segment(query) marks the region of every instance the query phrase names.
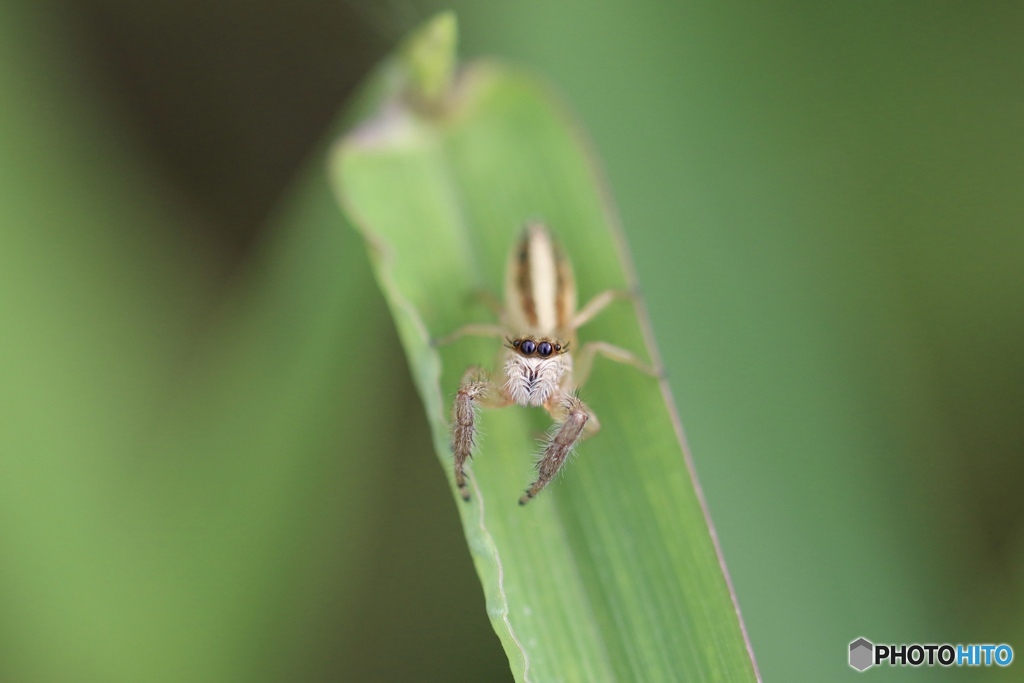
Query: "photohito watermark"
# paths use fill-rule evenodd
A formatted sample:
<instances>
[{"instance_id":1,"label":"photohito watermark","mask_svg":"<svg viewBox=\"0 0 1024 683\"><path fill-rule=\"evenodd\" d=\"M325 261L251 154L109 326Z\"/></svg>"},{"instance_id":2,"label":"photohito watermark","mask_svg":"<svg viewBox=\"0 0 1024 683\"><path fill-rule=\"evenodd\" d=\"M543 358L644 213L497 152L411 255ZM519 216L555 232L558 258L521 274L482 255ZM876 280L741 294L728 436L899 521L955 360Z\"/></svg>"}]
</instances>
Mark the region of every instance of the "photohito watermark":
<instances>
[{"instance_id":1,"label":"photohito watermark","mask_svg":"<svg viewBox=\"0 0 1024 683\"><path fill-rule=\"evenodd\" d=\"M1012 647L1006 644L898 644L875 644L862 637L851 642L849 646L849 665L859 671L863 671L875 665L886 664L893 666L941 666L945 667L958 666L995 666L1005 667L1012 663L1014 655Z\"/></svg>"}]
</instances>

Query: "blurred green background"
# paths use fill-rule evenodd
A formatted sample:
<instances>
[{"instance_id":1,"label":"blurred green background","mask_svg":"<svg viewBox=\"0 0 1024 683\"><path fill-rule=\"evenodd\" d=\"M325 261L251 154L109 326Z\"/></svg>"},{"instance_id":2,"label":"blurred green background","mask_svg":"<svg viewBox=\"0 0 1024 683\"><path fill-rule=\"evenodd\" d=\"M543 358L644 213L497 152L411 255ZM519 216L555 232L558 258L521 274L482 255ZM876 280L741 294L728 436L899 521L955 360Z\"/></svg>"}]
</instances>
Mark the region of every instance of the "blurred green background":
<instances>
[{"instance_id":1,"label":"blurred green background","mask_svg":"<svg viewBox=\"0 0 1024 683\"><path fill-rule=\"evenodd\" d=\"M400 351L358 240L342 223L321 180L317 150L364 73L440 2L64 1L0 5L0 681L510 680ZM1024 8L1015 4L860 3L504 2L456 1L465 56L496 55L530 67L556 86L587 129L617 201L661 349L762 674L767 681L820 681L858 675L846 666L846 644L860 635L876 642L1007 642L1021 650L1024 567L1024 228ZM871 670L871 678L1017 680L1018 661L1007 670Z\"/></svg>"}]
</instances>

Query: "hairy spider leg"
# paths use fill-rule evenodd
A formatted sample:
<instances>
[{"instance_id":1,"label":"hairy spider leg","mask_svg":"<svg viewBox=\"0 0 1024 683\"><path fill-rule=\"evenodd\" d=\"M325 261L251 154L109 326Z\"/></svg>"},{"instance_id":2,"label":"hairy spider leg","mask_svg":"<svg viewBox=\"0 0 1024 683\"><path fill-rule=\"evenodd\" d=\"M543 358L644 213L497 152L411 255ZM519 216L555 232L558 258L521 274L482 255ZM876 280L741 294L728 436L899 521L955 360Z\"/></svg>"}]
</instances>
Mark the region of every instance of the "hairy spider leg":
<instances>
[{"instance_id":1,"label":"hairy spider leg","mask_svg":"<svg viewBox=\"0 0 1024 683\"><path fill-rule=\"evenodd\" d=\"M506 336L506 328L498 324L482 323L470 323L460 327L449 334L433 340L432 345L436 347L448 345L466 337L503 338Z\"/></svg>"},{"instance_id":2,"label":"hairy spider leg","mask_svg":"<svg viewBox=\"0 0 1024 683\"><path fill-rule=\"evenodd\" d=\"M636 295L632 290L606 290L597 294L584 305L580 310L575 313L571 323L574 330L577 329L593 319L613 302L618 300L629 299L635 299Z\"/></svg>"},{"instance_id":3,"label":"hairy spider leg","mask_svg":"<svg viewBox=\"0 0 1024 683\"><path fill-rule=\"evenodd\" d=\"M579 441L597 432L600 426L596 417L586 404L573 393L561 391L546 402L544 407L555 421L555 427L537 464L537 478L519 500L519 505L525 505L537 495L558 473Z\"/></svg>"},{"instance_id":4,"label":"hairy spider leg","mask_svg":"<svg viewBox=\"0 0 1024 683\"><path fill-rule=\"evenodd\" d=\"M575 380L577 388L582 387L586 382L593 367L594 360L599 355L616 362L630 366L652 377L662 378L664 373L656 368L645 363L630 351L603 341L592 341L584 344L577 354L575 360Z\"/></svg>"},{"instance_id":5,"label":"hairy spider leg","mask_svg":"<svg viewBox=\"0 0 1024 683\"><path fill-rule=\"evenodd\" d=\"M504 388L491 381L484 370L478 366L471 366L463 375L453 408L452 446L455 478L461 496L466 502L471 498L465 476L465 464L472 455L477 433L476 421L479 407L499 408L507 406L512 403Z\"/></svg>"}]
</instances>

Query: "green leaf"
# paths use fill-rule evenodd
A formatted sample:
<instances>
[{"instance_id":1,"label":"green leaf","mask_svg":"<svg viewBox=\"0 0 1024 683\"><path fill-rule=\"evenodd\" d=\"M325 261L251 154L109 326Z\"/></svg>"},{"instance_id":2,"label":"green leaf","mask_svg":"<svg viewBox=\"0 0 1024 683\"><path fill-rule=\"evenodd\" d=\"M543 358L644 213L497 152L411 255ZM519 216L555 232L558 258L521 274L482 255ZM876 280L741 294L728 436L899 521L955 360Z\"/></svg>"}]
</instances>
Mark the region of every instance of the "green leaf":
<instances>
[{"instance_id":1,"label":"green leaf","mask_svg":"<svg viewBox=\"0 0 1024 683\"><path fill-rule=\"evenodd\" d=\"M514 407L481 415L482 435L471 469L472 501L464 504L451 484L470 550L486 595L489 615L518 681L757 680L757 674L693 474L667 384L626 366L599 359L582 395L601 420L601 432L581 444L564 474L525 508L516 500L532 479L537 435L550 425L543 410ZM417 92L422 54L442 65L449 57L407 45L378 78L406 70L406 92L369 85L383 95L373 114L337 143L331 162L334 187L345 212L367 241L378 281L387 299L430 423L437 457L452 480L448 424L449 407L464 369L472 363L493 367L500 345L490 340L466 339L437 349L430 342L468 322L494 320L475 292L500 293L505 257L525 221L540 218L552 228L573 260L582 302L604 289L634 286L625 244L610 202L581 135L553 95L529 75L492 63L469 64L447 88L432 82L431 92L447 92L445 99L425 107ZM658 361L642 306L617 302L581 331L581 341L606 340ZM454 25L449 14L433 21ZM437 35L428 27L416 35Z\"/></svg>"}]
</instances>

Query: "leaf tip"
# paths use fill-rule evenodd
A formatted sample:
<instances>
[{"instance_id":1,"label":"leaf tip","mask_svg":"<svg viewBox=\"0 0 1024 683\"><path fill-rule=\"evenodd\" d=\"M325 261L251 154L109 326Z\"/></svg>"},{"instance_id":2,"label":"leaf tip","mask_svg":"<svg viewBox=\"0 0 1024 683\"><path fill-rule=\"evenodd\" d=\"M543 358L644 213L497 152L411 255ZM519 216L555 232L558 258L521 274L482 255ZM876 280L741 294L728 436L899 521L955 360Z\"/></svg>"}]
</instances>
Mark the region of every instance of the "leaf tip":
<instances>
[{"instance_id":1,"label":"leaf tip","mask_svg":"<svg viewBox=\"0 0 1024 683\"><path fill-rule=\"evenodd\" d=\"M456 14L451 11L444 11L431 18L411 34L402 47L401 54L409 74L411 94L423 104L436 105L441 101L450 88L455 73L457 37L458 32Z\"/></svg>"}]
</instances>

